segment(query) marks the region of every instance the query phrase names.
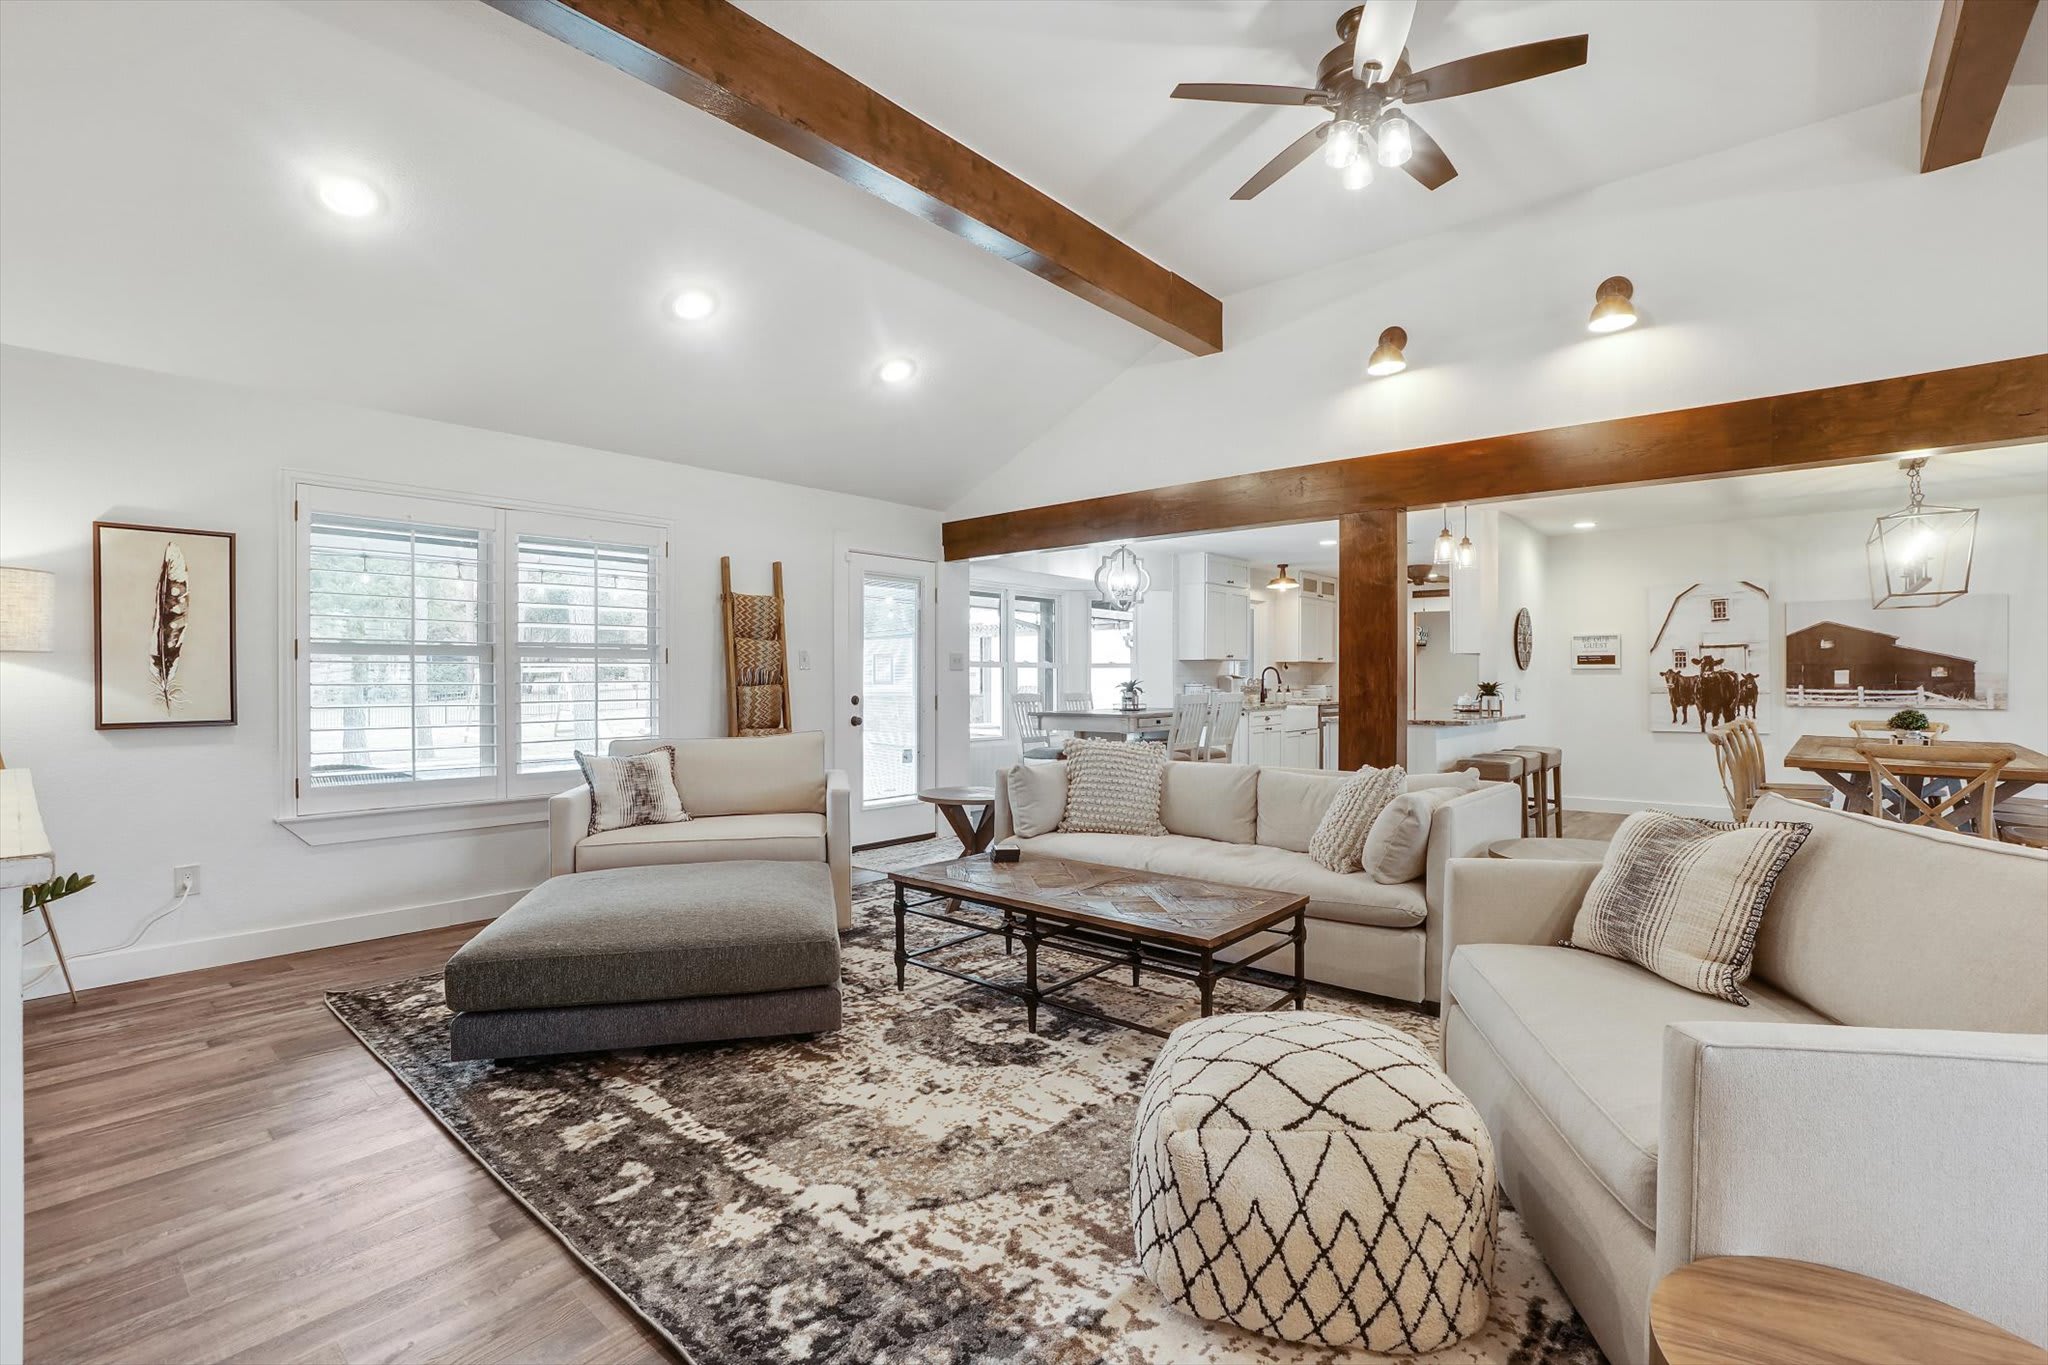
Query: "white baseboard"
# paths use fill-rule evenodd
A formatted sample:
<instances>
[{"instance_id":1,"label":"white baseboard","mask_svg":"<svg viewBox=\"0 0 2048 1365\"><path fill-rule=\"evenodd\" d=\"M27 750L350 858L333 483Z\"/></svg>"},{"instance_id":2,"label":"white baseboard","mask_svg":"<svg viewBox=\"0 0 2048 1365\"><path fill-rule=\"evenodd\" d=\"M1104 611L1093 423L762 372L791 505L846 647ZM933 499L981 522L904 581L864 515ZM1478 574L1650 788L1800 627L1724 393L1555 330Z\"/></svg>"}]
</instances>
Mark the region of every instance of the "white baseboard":
<instances>
[{"instance_id":1,"label":"white baseboard","mask_svg":"<svg viewBox=\"0 0 2048 1365\"><path fill-rule=\"evenodd\" d=\"M1614 814L1629 814L1652 809L1695 818L1726 821L1732 818L1725 804L1698 804L1664 801L1652 801L1573 796L1565 801L1565 810Z\"/></svg>"},{"instance_id":2,"label":"white baseboard","mask_svg":"<svg viewBox=\"0 0 2048 1365\"><path fill-rule=\"evenodd\" d=\"M74 983L80 990L404 934L428 929L493 919L527 893L522 888L437 903L385 910L158 945L146 942L118 951L70 957L69 964ZM64 994L63 978L51 957L48 972L25 994L28 999Z\"/></svg>"}]
</instances>

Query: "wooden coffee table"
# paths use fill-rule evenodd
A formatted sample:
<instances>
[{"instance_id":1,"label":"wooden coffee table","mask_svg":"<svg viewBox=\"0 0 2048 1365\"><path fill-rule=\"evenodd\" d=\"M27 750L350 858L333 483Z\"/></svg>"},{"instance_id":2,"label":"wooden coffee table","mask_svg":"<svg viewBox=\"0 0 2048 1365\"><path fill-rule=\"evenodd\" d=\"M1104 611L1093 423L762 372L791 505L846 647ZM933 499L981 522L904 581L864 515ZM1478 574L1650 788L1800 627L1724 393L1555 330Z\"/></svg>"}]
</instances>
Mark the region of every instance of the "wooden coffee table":
<instances>
[{"instance_id":1,"label":"wooden coffee table","mask_svg":"<svg viewBox=\"0 0 2048 1365\"><path fill-rule=\"evenodd\" d=\"M1060 997L1082 983L1119 968L1129 968L1134 987L1145 970L1197 984L1202 1017L1213 1014L1215 985L1292 944L1292 983L1268 1008L1305 1003L1305 895L1255 889L1053 858L1028 858L1005 864L974 856L893 872L898 989L912 965L1011 995L1025 1002L1028 1029L1036 1033L1039 1006L1046 1004L1163 1037L1168 1031L1106 1014ZM1024 959L1023 977L997 981L933 960L953 947L1000 936L1007 955L1021 941ZM1052 983L1040 979L1040 948L1046 945L1098 965ZM906 925L914 917L963 929L961 934L913 951L906 943ZM1274 940L1236 961L1218 964L1218 952L1264 935Z\"/></svg>"}]
</instances>

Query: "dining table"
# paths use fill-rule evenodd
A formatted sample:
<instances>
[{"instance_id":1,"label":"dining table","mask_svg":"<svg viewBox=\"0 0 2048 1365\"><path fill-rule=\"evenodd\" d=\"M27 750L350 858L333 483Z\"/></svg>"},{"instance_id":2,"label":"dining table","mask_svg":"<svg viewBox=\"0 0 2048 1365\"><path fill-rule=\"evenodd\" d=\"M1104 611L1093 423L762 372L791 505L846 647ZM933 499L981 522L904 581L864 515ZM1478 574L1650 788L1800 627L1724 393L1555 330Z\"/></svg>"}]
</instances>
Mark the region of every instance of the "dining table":
<instances>
[{"instance_id":1,"label":"dining table","mask_svg":"<svg viewBox=\"0 0 2048 1365\"><path fill-rule=\"evenodd\" d=\"M1784 758L1785 767L1813 773L1843 794L1847 811L1868 814L1871 796L1869 766L1857 745L1871 742L1854 735L1800 735ZM2004 768L1995 790L1994 802L2004 802L2039 784L2048 784L2048 755L2019 745L1992 741L2015 752L2015 759ZM1926 745L1897 746L1897 757L1938 756L1950 741L1934 741Z\"/></svg>"},{"instance_id":2,"label":"dining table","mask_svg":"<svg viewBox=\"0 0 2048 1365\"><path fill-rule=\"evenodd\" d=\"M1131 740L1147 735L1169 729L1173 713L1171 709L1147 708L1128 710L1117 708L1048 710L1040 711L1040 721L1046 730L1070 733L1080 737Z\"/></svg>"}]
</instances>

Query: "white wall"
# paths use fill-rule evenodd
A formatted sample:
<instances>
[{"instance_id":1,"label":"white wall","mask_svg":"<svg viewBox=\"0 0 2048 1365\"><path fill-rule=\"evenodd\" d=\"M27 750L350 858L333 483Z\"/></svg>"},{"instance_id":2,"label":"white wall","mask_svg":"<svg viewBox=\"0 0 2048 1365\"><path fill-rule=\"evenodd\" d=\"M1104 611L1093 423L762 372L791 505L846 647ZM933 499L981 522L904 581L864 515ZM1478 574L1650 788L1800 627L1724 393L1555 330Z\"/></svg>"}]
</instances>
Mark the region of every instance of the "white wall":
<instances>
[{"instance_id":1,"label":"white wall","mask_svg":"<svg viewBox=\"0 0 2048 1365\"><path fill-rule=\"evenodd\" d=\"M1699 733L1652 733L1647 720L1653 664L1647 652L1657 624L1648 620L1647 589L1654 585L1732 578L1753 580L1771 593L1772 695L1758 716L1774 779L1819 780L1778 766L1786 749L1802 733L1846 733L1849 718L1881 719L1890 708L1860 712L1782 706L1784 606L1789 602L1867 598L1864 544L1875 512L1852 510L1813 516L1567 534L1547 539L1547 611L1537 619L1537 670L1550 698L1547 723L1529 729L1565 749L1566 805L1577 809L1632 810L1646 805L1726 819L1727 810L1709 745ZM1950 738L2000 740L2048 751L2048 524L2048 495L1999 498L1981 509L1971 592L2010 594L2010 707L2004 711L1939 711L1930 714L1951 724ZM1621 672L1574 672L1569 668L1569 635L1620 631L1624 664Z\"/></svg>"},{"instance_id":2,"label":"white wall","mask_svg":"<svg viewBox=\"0 0 2048 1365\"><path fill-rule=\"evenodd\" d=\"M1559 201L1544 210L1459 229L1226 299L1226 349L1199 359L1158 347L953 506L952 515L978 514L1227 474L1859 381L2048 351L2048 86L2009 90L1986 157L1924 177L1916 172L1918 100L1913 96ZM1644 325L1602 338L1583 330L1597 282L1617 272L1633 277ZM1371 340L1389 323L1408 329L1410 370L1382 381L1362 375Z\"/></svg>"},{"instance_id":3,"label":"white wall","mask_svg":"<svg viewBox=\"0 0 2048 1365\"><path fill-rule=\"evenodd\" d=\"M508 435L305 401L10 348L0 351L0 562L51 570L59 577L59 630L54 653L0 656L0 746L11 763L35 769L42 809L63 869L96 872L100 885L59 915L83 986L489 915L546 874L544 825L312 848L279 825L278 661L288 633L278 616L280 470L292 470L671 518L674 531L670 638L675 701L663 730L680 736L723 733L724 677L717 600L719 555L732 554L739 581L766 585L770 560L783 560L792 651L809 649L813 668L792 675L797 726L845 734L834 688L834 538L861 549L937 559L940 519L920 509ZM94 518L227 530L237 533L240 723L233 728L107 732L93 730L89 532ZM963 647L945 628L965 599L941 602L940 781L965 774L964 675L944 667L944 652ZM200 863L203 894L154 927L134 951L96 958L169 903L170 869Z\"/></svg>"},{"instance_id":4,"label":"white wall","mask_svg":"<svg viewBox=\"0 0 2048 1365\"><path fill-rule=\"evenodd\" d=\"M23 1360L25 1269L24 1104L21 1000L22 920L12 905L0 904L0 1361Z\"/></svg>"}]
</instances>

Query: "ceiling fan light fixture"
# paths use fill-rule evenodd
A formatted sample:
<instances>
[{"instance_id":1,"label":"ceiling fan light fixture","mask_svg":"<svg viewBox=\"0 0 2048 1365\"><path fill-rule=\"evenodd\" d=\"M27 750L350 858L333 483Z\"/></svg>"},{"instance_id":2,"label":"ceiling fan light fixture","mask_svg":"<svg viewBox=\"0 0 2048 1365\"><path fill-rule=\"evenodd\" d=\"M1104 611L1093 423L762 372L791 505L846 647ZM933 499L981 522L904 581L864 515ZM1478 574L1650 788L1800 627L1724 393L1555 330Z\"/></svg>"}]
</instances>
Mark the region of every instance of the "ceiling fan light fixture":
<instances>
[{"instance_id":1,"label":"ceiling fan light fixture","mask_svg":"<svg viewBox=\"0 0 2048 1365\"><path fill-rule=\"evenodd\" d=\"M1285 562L1277 566L1278 574L1266 584L1268 589L1283 592L1300 587L1298 581L1287 573L1288 566Z\"/></svg>"},{"instance_id":2,"label":"ceiling fan light fixture","mask_svg":"<svg viewBox=\"0 0 2048 1365\"><path fill-rule=\"evenodd\" d=\"M1382 377L1400 373L1407 367L1404 351L1408 338L1404 329L1395 326L1386 328L1380 335L1377 345L1369 358L1366 368L1367 375Z\"/></svg>"},{"instance_id":3,"label":"ceiling fan light fixture","mask_svg":"<svg viewBox=\"0 0 2048 1365\"><path fill-rule=\"evenodd\" d=\"M1633 284L1627 277L1615 276L1604 280L1596 290L1596 303L1587 323L1588 331L1598 334L1611 333L1629 328L1639 320L1632 302Z\"/></svg>"},{"instance_id":4,"label":"ceiling fan light fixture","mask_svg":"<svg viewBox=\"0 0 2048 1365\"><path fill-rule=\"evenodd\" d=\"M1364 156L1358 156L1343 168L1342 175L1342 183L1347 190L1356 191L1366 189L1374 180L1374 169L1372 160Z\"/></svg>"},{"instance_id":5,"label":"ceiling fan light fixture","mask_svg":"<svg viewBox=\"0 0 2048 1365\"><path fill-rule=\"evenodd\" d=\"M1332 168L1343 169L1358 161L1362 130L1358 123L1348 118L1339 117L1332 123L1324 140L1323 152L1325 163Z\"/></svg>"},{"instance_id":6,"label":"ceiling fan light fixture","mask_svg":"<svg viewBox=\"0 0 2048 1365\"><path fill-rule=\"evenodd\" d=\"M1413 154L1414 146L1412 124L1400 113L1387 113L1380 118L1375 129L1376 155L1379 165L1389 168L1398 168L1406 164Z\"/></svg>"}]
</instances>

